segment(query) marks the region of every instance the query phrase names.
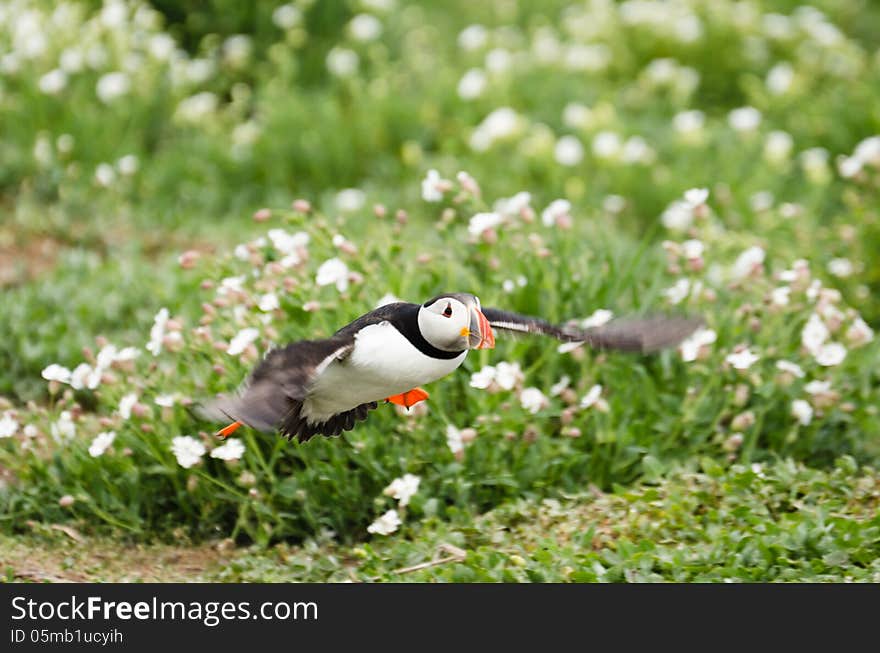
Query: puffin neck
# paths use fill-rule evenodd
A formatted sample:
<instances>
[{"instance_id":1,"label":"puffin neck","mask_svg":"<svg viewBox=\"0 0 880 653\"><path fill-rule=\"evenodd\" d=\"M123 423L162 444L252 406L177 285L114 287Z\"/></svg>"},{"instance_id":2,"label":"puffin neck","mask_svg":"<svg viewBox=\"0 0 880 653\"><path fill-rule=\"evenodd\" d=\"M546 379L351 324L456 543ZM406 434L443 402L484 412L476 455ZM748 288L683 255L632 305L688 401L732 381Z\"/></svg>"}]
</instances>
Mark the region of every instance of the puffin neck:
<instances>
[{"instance_id":1,"label":"puffin neck","mask_svg":"<svg viewBox=\"0 0 880 653\"><path fill-rule=\"evenodd\" d=\"M450 360L460 356L467 350L453 351L442 350L430 344L424 337L419 328L418 322L419 304L406 304L394 315L389 318L389 322L412 344L422 353L432 358Z\"/></svg>"}]
</instances>

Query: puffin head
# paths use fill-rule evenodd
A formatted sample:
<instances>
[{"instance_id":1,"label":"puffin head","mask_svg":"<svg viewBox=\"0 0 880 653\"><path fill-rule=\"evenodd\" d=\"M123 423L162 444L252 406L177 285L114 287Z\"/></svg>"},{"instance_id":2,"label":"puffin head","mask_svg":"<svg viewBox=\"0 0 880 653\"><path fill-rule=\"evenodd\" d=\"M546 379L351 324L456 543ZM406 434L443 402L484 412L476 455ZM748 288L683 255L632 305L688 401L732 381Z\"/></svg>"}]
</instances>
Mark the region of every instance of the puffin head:
<instances>
[{"instance_id":1,"label":"puffin head","mask_svg":"<svg viewBox=\"0 0 880 653\"><path fill-rule=\"evenodd\" d=\"M440 350L453 352L468 349L476 349L493 348L495 344L494 334L488 321L481 311L479 299L473 295L465 293L447 293L434 297L421 306L418 315L418 324L420 332L428 343Z\"/></svg>"}]
</instances>

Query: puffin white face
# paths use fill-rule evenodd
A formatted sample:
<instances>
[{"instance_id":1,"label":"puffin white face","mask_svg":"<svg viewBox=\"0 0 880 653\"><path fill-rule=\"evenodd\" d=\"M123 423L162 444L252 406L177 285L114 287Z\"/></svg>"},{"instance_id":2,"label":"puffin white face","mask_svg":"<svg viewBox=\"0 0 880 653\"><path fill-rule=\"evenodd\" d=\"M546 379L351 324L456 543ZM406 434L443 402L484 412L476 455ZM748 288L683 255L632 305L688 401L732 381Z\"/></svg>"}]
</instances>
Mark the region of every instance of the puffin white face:
<instances>
[{"instance_id":1,"label":"puffin white face","mask_svg":"<svg viewBox=\"0 0 880 653\"><path fill-rule=\"evenodd\" d=\"M471 348L476 349L494 347L494 335L488 321L480 310L479 300L475 296L462 293L441 295L429 301L420 308L418 316L419 331L428 343L440 350L456 352Z\"/></svg>"}]
</instances>

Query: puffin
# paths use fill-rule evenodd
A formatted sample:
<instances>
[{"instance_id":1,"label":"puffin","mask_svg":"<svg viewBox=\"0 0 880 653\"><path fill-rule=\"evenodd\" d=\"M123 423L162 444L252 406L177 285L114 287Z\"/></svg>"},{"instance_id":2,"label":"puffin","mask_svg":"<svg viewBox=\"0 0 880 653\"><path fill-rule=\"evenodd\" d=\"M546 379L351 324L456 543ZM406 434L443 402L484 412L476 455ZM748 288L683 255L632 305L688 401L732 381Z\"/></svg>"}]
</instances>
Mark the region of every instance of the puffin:
<instances>
[{"instance_id":1,"label":"puffin","mask_svg":"<svg viewBox=\"0 0 880 653\"><path fill-rule=\"evenodd\" d=\"M471 349L490 349L495 347L495 330L518 334L539 334L570 343L582 342L594 348L649 353L678 344L703 324L700 318L661 315L614 320L602 326L585 329L569 324L558 326L542 319L495 308L483 308L477 296L461 292L439 294L421 304L398 302L383 305L345 325L328 338L297 341L269 351L255 367L236 394L218 396L196 407L198 416L210 422L232 421L215 434L224 439L244 425L265 433L278 432L287 438L304 442L317 435L336 436L353 428L383 401L409 408L430 396L422 387L448 375L461 366Z\"/></svg>"}]
</instances>

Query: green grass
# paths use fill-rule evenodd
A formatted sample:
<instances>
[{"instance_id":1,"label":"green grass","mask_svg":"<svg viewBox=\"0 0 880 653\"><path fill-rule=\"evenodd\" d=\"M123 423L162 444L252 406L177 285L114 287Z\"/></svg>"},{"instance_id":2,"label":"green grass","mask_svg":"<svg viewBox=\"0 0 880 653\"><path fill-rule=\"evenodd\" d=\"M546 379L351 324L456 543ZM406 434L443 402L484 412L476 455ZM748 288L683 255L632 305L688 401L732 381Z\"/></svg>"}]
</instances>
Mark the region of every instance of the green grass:
<instances>
[{"instance_id":1,"label":"green grass","mask_svg":"<svg viewBox=\"0 0 880 653\"><path fill-rule=\"evenodd\" d=\"M354 545L340 544L331 531L323 531L303 544L230 550L229 543L216 541L201 545L121 544L33 525L36 532L20 539L1 536L0 568L10 581L159 581L196 580L206 582L475 582L562 582L566 581L639 582L802 582L879 581L880 525L880 477L875 470L859 467L844 457L829 471L812 470L788 460L752 469L740 466L723 471L714 461L703 461L705 468L675 471L657 483L620 487L607 494L599 490L540 501L516 500L476 517L462 511L448 519L429 518L407 528L401 538ZM68 551L59 559L58 548Z\"/></svg>"},{"instance_id":2,"label":"green grass","mask_svg":"<svg viewBox=\"0 0 880 653\"><path fill-rule=\"evenodd\" d=\"M402 2L387 12L364 3L298 3L302 20L286 31L274 25L269 2L247 10L221 0L202 6L131 3L120 26L83 1L61 30L50 21L51 3L21 0L8 11L34 10L48 45L37 55L0 20L0 51L11 50L0 77L0 333L0 416L17 429L0 443L0 530L5 538L45 538L50 524L71 524L86 538L142 546L186 540L195 552L219 538L255 548L206 574L220 580L394 580L394 570L430 561L444 543L466 550L467 558L403 574L411 580L877 580L876 468L880 462L880 344L854 339L862 319L876 330L880 319L880 162L867 158L858 176L843 175L839 163L880 129L880 60L876 53L880 10L865 1L815 2L825 16L784 1L689 3L695 17L655 22L619 4ZM327 335L371 308L386 292L416 302L445 290L475 291L483 302L560 322L609 308L617 315L663 311L701 314L718 337L692 362L674 350L644 357L584 350L562 355L548 339L499 339L494 352L472 352L461 370L431 386L428 405L406 415L384 405L345 437L298 444L244 430L241 460L212 459L215 426L194 418L189 403L236 387L271 344ZM40 375L48 365L91 365L105 344L139 349L136 360L113 362L93 389L46 382ZM39 81L82 43L104 50L104 60L70 73L57 95L41 90ZM523 190L531 193L528 211L510 215L490 233L471 233L470 219ZM685 230L664 226L660 215L689 189L702 187L710 194ZM500 106L514 109L519 123L484 149L472 147L472 131ZM847 355L827 366L803 344L804 327L813 316ZM499 362L517 362L522 374L510 390L471 388L470 375ZM156 356L145 350L154 316L165 306L180 337ZM604 156L595 147L604 132L645 139L649 154ZM316 284L317 269L330 258L341 258L353 274L347 290ZM191 435L207 449L197 465L184 469L171 450L173 437ZM382 491L406 473L420 476L419 490L404 509ZM267 232L305 232L310 239L294 265ZM96 97L99 78L126 69L131 87L115 100ZM432 167L451 183L441 202L423 201L419 184ZM364 42L351 35L349 20L363 11L378 17L382 34ZM342 48L358 54L357 75L328 72L327 55ZM486 88L472 100L458 94L459 80L472 67L485 70ZM570 226L544 224L541 211L559 197L571 201ZM729 122L729 111L747 105L761 111L755 130L739 133ZM570 166L559 162L553 148L566 134L582 142L584 155ZM698 134L677 134L672 119L685 110L701 110L706 122ZM397 507L404 524L389 536L368 534L367 525ZM487 28L486 42L469 51L458 44L462 29L477 22ZM791 85L775 94L765 80L779 62L791 64ZM244 327L258 330L252 349L230 356L225 347ZM457 456L447 444L447 428L473 428L476 435ZM788 133L793 149L775 158L765 152L771 132ZM529 386L547 394L547 406L532 414L519 401ZM761 264L737 273L738 257L756 245L765 253ZM726 358L745 346L760 358L737 371ZM97 456L87 451L97 433L115 431L113 445ZM346 209L338 201L346 187L364 191L362 205ZM684 280L699 289L675 304L667 291ZM686 240L700 240L704 252L690 263L681 252ZM182 49L172 58L157 55L167 32ZM265 293L276 293L281 309L265 313L257 305ZM187 117L188 98L213 97L201 113ZM73 438L55 437L65 412L76 426ZM571 65L597 51L608 56L594 68ZM248 52L237 57L231 35L249 34ZM595 384L602 386L600 404L578 408ZM217 292L222 280L241 276L240 291ZM780 359L800 365L803 378L779 371ZM480 184L476 194L455 177L462 169ZM119 401L133 394L138 405L124 418ZM813 411L804 424L792 413L804 401ZM550 389L566 375L571 389L552 397ZM787 275L799 258L809 261L797 279ZM190 267L177 260L187 250L201 253ZM296 198L307 198L313 209L290 209Z\"/></svg>"}]
</instances>

